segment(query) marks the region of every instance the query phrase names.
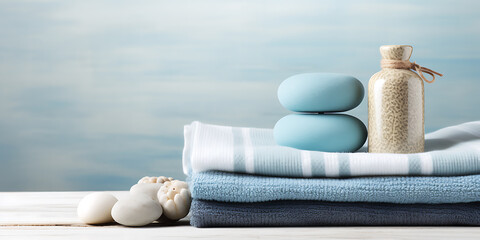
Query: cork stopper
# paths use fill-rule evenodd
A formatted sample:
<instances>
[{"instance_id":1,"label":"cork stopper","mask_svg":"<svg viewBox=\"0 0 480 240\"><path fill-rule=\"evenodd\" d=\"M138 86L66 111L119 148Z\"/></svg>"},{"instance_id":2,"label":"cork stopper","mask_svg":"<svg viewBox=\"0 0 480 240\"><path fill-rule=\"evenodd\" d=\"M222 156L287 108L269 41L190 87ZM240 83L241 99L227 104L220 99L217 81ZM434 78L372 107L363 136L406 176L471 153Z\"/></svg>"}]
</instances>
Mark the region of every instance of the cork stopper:
<instances>
[{"instance_id":1,"label":"cork stopper","mask_svg":"<svg viewBox=\"0 0 480 240\"><path fill-rule=\"evenodd\" d=\"M400 60L404 61L409 60L413 50L412 46L408 45L384 45L380 47L380 51L382 58L382 59L395 60Z\"/></svg>"}]
</instances>

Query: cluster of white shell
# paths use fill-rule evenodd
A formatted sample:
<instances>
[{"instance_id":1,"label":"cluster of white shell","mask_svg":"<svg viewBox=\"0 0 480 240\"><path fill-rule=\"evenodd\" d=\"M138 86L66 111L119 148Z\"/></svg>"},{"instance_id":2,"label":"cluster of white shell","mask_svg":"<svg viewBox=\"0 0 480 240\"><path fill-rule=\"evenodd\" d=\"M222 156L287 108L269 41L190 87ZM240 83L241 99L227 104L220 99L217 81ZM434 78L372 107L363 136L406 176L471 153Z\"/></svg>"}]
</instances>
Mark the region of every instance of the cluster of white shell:
<instances>
[{"instance_id":1,"label":"cluster of white shell","mask_svg":"<svg viewBox=\"0 0 480 240\"><path fill-rule=\"evenodd\" d=\"M77 209L77 214L81 221L88 224L103 224L110 223L114 221L125 226L143 226L158 220L163 220L167 219L173 221L179 220L187 215L189 211L191 202L191 196L186 182L181 181L161 176L162 177L144 177L131 187L129 194L125 197L118 200L113 195L103 192L91 193L84 197L80 202Z\"/></svg>"},{"instance_id":2,"label":"cluster of white shell","mask_svg":"<svg viewBox=\"0 0 480 240\"><path fill-rule=\"evenodd\" d=\"M156 177L152 177L146 176L142 178L138 181L138 184L143 183L164 183L169 181L173 181L174 179L172 177L168 177L168 178L164 176Z\"/></svg>"}]
</instances>

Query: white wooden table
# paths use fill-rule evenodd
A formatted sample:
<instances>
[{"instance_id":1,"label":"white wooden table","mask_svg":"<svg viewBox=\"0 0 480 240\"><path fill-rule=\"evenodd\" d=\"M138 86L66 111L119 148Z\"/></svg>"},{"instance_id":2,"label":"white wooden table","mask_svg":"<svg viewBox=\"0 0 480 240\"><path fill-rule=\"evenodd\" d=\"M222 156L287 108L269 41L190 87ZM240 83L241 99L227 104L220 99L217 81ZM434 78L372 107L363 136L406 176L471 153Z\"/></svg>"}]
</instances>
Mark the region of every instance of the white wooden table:
<instances>
[{"instance_id":1,"label":"white wooden table","mask_svg":"<svg viewBox=\"0 0 480 240\"><path fill-rule=\"evenodd\" d=\"M480 239L480 227L337 227L276 228L214 228L200 229L189 226L188 220L185 219L171 226L163 226L156 224L139 228L124 227L119 225L93 226L81 223L76 216L76 207L81 198L90 192L2 192L0 196L0 239L102 239L144 239L149 236L153 239L189 239L196 238L219 239L241 239L250 238L273 239L306 239L310 238L321 239ZM128 192L112 192L115 196L120 197Z\"/></svg>"}]
</instances>

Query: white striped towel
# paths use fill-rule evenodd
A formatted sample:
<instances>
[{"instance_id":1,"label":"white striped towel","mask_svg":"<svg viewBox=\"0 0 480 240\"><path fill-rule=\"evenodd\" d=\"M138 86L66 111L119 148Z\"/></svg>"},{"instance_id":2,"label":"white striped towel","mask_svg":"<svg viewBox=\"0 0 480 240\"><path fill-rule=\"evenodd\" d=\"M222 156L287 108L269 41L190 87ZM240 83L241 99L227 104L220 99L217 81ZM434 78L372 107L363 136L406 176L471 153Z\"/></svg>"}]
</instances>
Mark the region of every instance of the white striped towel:
<instances>
[{"instance_id":1,"label":"white striped towel","mask_svg":"<svg viewBox=\"0 0 480 240\"><path fill-rule=\"evenodd\" d=\"M188 175L190 171L199 172L213 170L276 176L303 177L338 177L388 175L429 175L446 176L476 174L480 174L480 120L442 129L426 135L425 146L425 153L407 154L367 153L365 147L354 153L338 153L307 151L277 145L274 140L272 129L245 128L211 125L198 122L194 122L184 127L185 146L183 152L183 171Z\"/></svg>"}]
</instances>

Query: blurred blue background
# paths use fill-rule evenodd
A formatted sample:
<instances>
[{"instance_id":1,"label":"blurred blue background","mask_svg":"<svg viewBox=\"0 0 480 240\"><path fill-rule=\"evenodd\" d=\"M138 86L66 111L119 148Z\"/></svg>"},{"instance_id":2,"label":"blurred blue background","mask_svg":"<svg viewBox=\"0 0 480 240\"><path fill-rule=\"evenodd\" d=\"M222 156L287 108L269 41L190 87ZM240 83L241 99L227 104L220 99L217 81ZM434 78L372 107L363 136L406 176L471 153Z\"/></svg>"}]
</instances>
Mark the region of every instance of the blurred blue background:
<instances>
[{"instance_id":1,"label":"blurred blue background","mask_svg":"<svg viewBox=\"0 0 480 240\"><path fill-rule=\"evenodd\" d=\"M273 127L276 121L289 112L281 107L276 98L276 90L281 81L294 74L308 72L338 72L357 76L366 87L371 75L379 70L379 46L386 44L410 44L414 46L412 60L446 75L432 84L426 84L425 122L427 132L447 126L480 119L480 96L480 1L474 1L256 1L59 1L34 1L2 0L0 6L0 191L53 190L126 190L141 177L162 175L185 179L181 169L181 154L183 146L183 126L195 120L222 125L261 127ZM350 112L367 124L366 97L361 105Z\"/></svg>"}]
</instances>

